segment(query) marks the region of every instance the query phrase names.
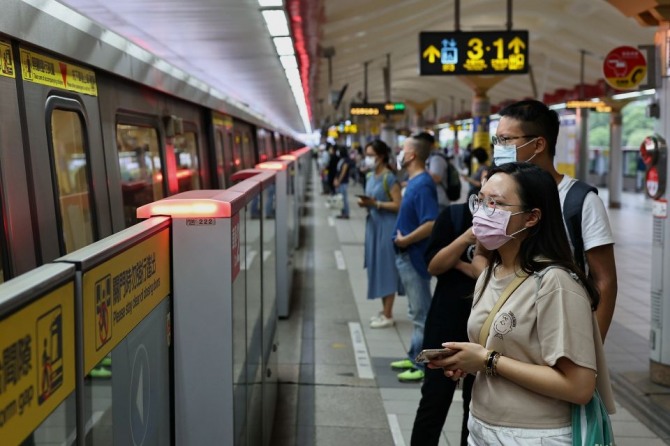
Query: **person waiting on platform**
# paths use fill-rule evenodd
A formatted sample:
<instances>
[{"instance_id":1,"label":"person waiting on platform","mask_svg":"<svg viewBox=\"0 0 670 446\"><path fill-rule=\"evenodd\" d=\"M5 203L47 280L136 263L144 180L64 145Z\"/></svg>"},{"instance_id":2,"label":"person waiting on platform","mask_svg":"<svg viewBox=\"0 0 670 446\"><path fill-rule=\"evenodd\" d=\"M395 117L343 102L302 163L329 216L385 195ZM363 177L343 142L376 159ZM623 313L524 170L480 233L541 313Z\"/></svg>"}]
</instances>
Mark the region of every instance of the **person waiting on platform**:
<instances>
[{"instance_id":1,"label":"person waiting on platform","mask_svg":"<svg viewBox=\"0 0 670 446\"><path fill-rule=\"evenodd\" d=\"M382 299L382 311L371 319L370 328L383 328L393 326L393 306L396 293L401 287L395 263L395 255L392 241L397 215L401 200L400 188L395 175L389 166L391 150L383 141L375 140L366 145L364 162L368 172L365 182L365 195L359 196L358 205L369 209L366 219L364 265L367 272L368 284L367 299Z\"/></svg>"},{"instance_id":2,"label":"person waiting on platform","mask_svg":"<svg viewBox=\"0 0 670 446\"><path fill-rule=\"evenodd\" d=\"M447 357L430 361L429 368L443 368L447 377L458 379L466 373L476 374L468 424L470 445L508 444L523 445L542 444L551 437L551 444L572 445L571 403L582 405L590 401L598 383L598 390L607 407L613 412L613 401L598 324L594 312L599 300L598 290L573 261L564 227L555 181L549 173L529 163L509 163L491 169L479 196L470 196L469 203L473 216L473 231L478 241L491 252L488 265L477 281L468 328L469 342L446 342L442 345L456 353Z\"/></svg>"},{"instance_id":3,"label":"person waiting on platform","mask_svg":"<svg viewBox=\"0 0 670 446\"><path fill-rule=\"evenodd\" d=\"M436 185L425 168L425 163L431 152L432 148L428 142L418 138L410 137L405 140L403 164L408 174L408 180L396 223L394 241L396 253L395 258L396 266L408 299L409 314L414 326L407 358L390 363L393 369L406 369L397 375L400 381L421 381L424 376L425 365L414 360L422 348L425 319L431 302L430 277L424 256L430 234L438 212Z\"/></svg>"},{"instance_id":4,"label":"person waiting on platform","mask_svg":"<svg viewBox=\"0 0 670 446\"><path fill-rule=\"evenodd\" d=\"M335 177L333 181L333 184L336 189L337 193L341 195L343 206L341 212L342 213L335 218L342 219L349 219L348 185L352 170L352 161L346 148L347 147L341 147L339 151L339 158L337 164Z\"/></svg>"},{"instance_id":5,"label":"person waiting on platform","mask_svg":"<svg viewBox=\"0 0 670 446\"><path fill-rule=\"evenodd\" d=\"M600 294L601 302L596 312L601 335L604 341L612 319L616 304L617 288L617 273L614 254L614 241L605 206L595 191L589 191L589 186L584 183L556 171L554 161L560 124L558 114L539 101L533 100L525 100L508 105L499 112L501 117L494 137L493 160L495 165L516 161L531 162L549 173L555 180L565 217L565 223L576 263L592 278ZM570 209L577 212L570 217Z\"/></svg>"},{"instance_id":6,"label":"person waiting on platform","mask_svg":"<svg viewBox=\"0 0 670 446\"><path fill-rule=\"evenodd\" d=\"M489 167L487 166L488 154L484 148L479 147L472 151L472 157L476 158L478 163L478 167L475 173L470 176L463 174L460 176L470 185L468 195L469 196L473 194L478 194L481 187L482 179Z\"/></svg>"},{"instance_id":7,"label":"person waiting on platform","mask_svg":"<svg viewBox=\"0 0 670 446\"><path fill-rule=\"evenodd\" d=\"M467 203L451 204L437 216L426 252L428 271L438 279L425 323L423 349L440 348L445 339L453 341L468 341L467 324L472 304L475 279L455 266L462 264L461 269L472 262L475 239L471 229L472 216ZM421 391L421 397L415 418L411 438L411 446L438 446L457 385L456 381L445 378L440 370L426 369ZM469 375L465 378L462 390L463 410L463 421L461 431L461 446L466 446L468 434L467 424L471 392L474 379L474 375Z\"/></svg>"}]
</instances>

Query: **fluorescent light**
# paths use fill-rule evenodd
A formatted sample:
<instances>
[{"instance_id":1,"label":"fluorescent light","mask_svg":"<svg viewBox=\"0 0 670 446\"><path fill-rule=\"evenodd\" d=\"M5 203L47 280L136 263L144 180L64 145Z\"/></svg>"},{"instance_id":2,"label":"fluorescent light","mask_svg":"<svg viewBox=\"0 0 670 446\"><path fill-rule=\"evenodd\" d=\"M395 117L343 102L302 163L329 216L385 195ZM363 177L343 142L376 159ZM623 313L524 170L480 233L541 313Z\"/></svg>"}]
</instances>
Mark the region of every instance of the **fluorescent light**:
<instances>
[{"instance_id":1,"label":"fluorescent light","mask_svg":"<svg viewBox=\"0 0 670 446\"><path fill-rule=\"evenodd\" d=\"M561 110L566 108L566 104L564 103L557 103L559 104L554 104L549 106L548 108L552 110Z\"/></svg>"},{"instance_id":2,"label":"fluorescent light","mask_svg":"<svg viewBox=\"0 0 670 446\"><path fill-rule=\"evenodd\" d=\"M282 7L283 5L283 1L281 0L258 0L260 7Z\"/></svg>"},{"instance_id":3,"label":"fluorescent light","mask_svg":"<svg viewBox=\"0 0 670 446\"><path fill-rule=\"evenodd\" d=\"M282 10L276 10L265 10L261 11L271 36L273 37L282 36L289 36L289 30L285 12Z\"/></svg>"},{"instance_id":4,"label":"fluorescent light","mask_svg":"<svg viewBox=\"0 0 670 446\"><path fill-rule=\"evenodd\" d=\"M280 59L282 65L285 70L289 69L290 68L296 68L298 67L297 63L297 59L293 56L281 56Z\"/></svg>"},{"instance_id":5,"label":"fluorescent light","mask_svg":"<svg viewBox=\"0 0 670 446\"><path fill-rule=\"evenodd\" d=\"M292 39L289 37L275 37L273 39L277 52L279 56L286 56L295 55L294 51Z\"/></svg>"},{"instance_id":6,"label":"fluorescent light","mask_svg":"<svg viewBox=\"0 0 670 446\"><path fill-rule=\"evenodd\" d=\"M638 97L651 95L655 94L655 89L648 89L648 90L628 92L624 93L616 94L612 96L612 99L618 100Z\"/></svg>"}]
</instances>

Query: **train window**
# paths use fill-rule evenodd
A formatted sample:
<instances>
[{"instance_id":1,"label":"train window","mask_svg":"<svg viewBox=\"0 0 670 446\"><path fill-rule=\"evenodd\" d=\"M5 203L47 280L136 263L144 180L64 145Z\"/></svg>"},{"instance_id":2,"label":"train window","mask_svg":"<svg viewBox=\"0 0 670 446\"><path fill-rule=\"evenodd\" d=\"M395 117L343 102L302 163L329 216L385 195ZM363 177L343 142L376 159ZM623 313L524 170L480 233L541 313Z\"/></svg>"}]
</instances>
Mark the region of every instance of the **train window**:
<instances>
[{"instance_id":1,"label":"train window","mask_svg":"<svg viewBox=\"0 0 670 446\"><path fill-rule=\"evenodd\" d=\"M176 160L178 187L178 191L181 192L192 190L196 190L200 188L199 166L197 137L195 132L185 132L184 134L175 138L174 145L174 151Z\"/></svg>"},{"instance_id":2,"label":"train window","mask_svg":"<svg viewBox=\"0 0 670 446\"><path fill-rule=\"evenodd\" d=\"M124 211L126 227L130 226L138 222L136 215L136 209L140 206L161 199L165 196L164 189L163 173L158 135L156 128L145 126L117 124L116 131L120 172L121 176Z\"/></svg>"},{"instance_id":3,"label":"train window","mask_svg":"<svg viewBox=\"0 0 670 446\"><path fill-rule=\"evenodd\" d=\"M232 146L233 148L233 164L232 168L234 173L243 168L242 151L242 138L239 132L235 132L234 141Z\"/></svg>"},{"instance_id":4,"label":"train window","mask_svg":"<svg viewBox=\"0 0 670 446\"><path fill-rule=\"evenodd\" d=\"M91 208L88 175L88 166L85 145L84 130L79 112L57 109L53 109L51 116L51 133L59 207L62 227L62 234L65 253L69 253L94 242L94 223L91 213Z\"/></svg>"},{"instance_id":5,"label":"train window","mask_svg":"<svg viewBox=\"0 0 670 446\"><path fill-rule=\"evenodd\" d=\"M243 163L245 168L252 168L255 164L255 159L254 148L252 142L251 137L248 131L245 131L242 135L242 149Z\"/></svg>"}]
</instances>

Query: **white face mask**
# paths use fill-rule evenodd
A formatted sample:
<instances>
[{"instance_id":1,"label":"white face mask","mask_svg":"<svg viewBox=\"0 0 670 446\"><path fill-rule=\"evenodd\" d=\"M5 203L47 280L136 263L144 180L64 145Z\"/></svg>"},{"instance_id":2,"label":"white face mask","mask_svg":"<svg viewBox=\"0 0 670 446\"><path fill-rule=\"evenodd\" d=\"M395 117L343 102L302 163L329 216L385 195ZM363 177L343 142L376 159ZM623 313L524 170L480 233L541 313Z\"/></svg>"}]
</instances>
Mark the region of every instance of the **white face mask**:
<instances>
[{"instance_id":1,"label":"white face mask","mask_svg":"<svg viewBox=\"0 0 670 446\"><path fill-rule=\"evenodd\" d=\"M400 151L397 156L396 160L397 164L397 170L402 170L403 168L404 151Z\"/></svg>"},{"instance_id":2,"label":"white face mask","mask_svg":"<svg viewBox=\"0 0 670 446\"><path fill-rule=\"evenodd\" d=\"M494 145L493 156L493 161L496 166L500 166L507 163L513 162L517 162L517 153L518 149L522 148L528 144L536 140L538 138L534 138L518 147L512 144L503 145L499 144ZM524 162L529 162L535 157L537 153L534 153L532 157Z\"/></svg>"},{"instance_id":3,"label":"white face mask","mask_svg":"<svg viewBox=\"0 0 670 446\"><path fill-rule=\"evenodd\" d=\"M376 158L373 156L366 156L364 160L364 164L368 169L372 169L376 167Z\"/></svg>"}]
</instances>

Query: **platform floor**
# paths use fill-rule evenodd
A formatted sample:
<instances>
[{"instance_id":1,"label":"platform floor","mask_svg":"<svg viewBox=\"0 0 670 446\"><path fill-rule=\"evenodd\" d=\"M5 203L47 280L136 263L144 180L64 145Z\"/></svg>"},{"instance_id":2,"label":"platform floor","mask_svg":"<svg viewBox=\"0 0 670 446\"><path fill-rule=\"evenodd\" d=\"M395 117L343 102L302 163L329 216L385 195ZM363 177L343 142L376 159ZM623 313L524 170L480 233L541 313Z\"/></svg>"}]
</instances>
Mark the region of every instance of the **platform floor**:
<instances>
[{"instance_id":1,"label":"platform floor","mask_svg":"<svg viewBox=\"0 0 670 446\"><path fill-rule=\"evenodd\" d=\"M411 322L407 319L407 298L397 297L394 308L395 328L369 329L369 318L380 310L380 301L366 301L366 276L363 267L363 252L365 211L356 206L354 195L362 190L359 185L350 186L351 219L339 221L328 207L315 176L310 186L302 225L301 248L293 259L296 268L291 315L279 322L279 397L272 445L409 445L412 426L420 395L420 383L399 383L388 362L404 357L411 333ZM670 444L670 389L652 384L649 379L650 274L651 232L652 227L651 204L643 195L624 193L621 209L608 210L616 241L615 249L619 289L617 306L605 347L617 401L617 413L612 417L616 443L621 446ZM442 445L459 445L462 411L460 394L458 390L443 431ZM601 190L600 195L607 204L607 190Z\"/></svg>"}]
</instances>

